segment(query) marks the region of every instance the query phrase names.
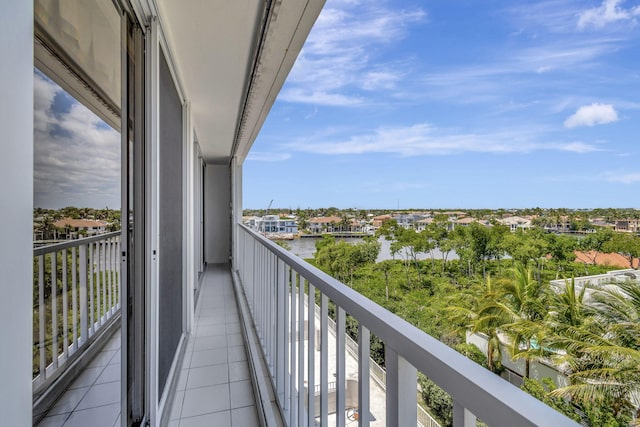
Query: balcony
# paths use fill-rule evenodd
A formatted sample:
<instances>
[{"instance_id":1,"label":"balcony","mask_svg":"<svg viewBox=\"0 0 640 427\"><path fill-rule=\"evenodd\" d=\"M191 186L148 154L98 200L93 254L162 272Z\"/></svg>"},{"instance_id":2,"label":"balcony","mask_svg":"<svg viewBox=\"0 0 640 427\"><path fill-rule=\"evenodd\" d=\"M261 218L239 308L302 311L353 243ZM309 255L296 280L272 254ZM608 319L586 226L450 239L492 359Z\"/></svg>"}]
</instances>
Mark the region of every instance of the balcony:
<instances>
[{"instance_id":1,"label":"balcony","mask_svg":"<svg viewBox=\"0 0 640 427\"><path fill-rule=\"evenodd\" d=\"M103 372L97 368L106 366L119 348L110 338L118 328L120 317L120 286L118 253L120 249L120 232L115 232L46 246L34 249L33 371L34 421L38 421L66 387L75 389L84 384L91 375L95 381ZM74 373L86 371L75 383L71 384ZM117 374L111 368L106 376L112 377ZM78 396L77 390L71 393Z\"/></svg>"},{"instance_id":2,"label":"balcony","mask_svg":"<svg viewBox=\"0 0 640 427\"><path fill-rule=\"evenodd\" d=\"M34 254L38 267L37 296L51 295L36 306L40 328L35 329L34 351L39 357L34 366L39 367L33 382L35 402L34 420L41 426L119 426L121 406L121 335L118 326L119 314L118 269L115 261L119 243L119 232L35 249ZM244 344L228 265L210 265L204 273L192 331L186 345L169 413L169 426L208 425L258 426L258 420ZM51 288L57 277L59 285ZM71 317L72 322L59 321ZM42 339L52 334L53 339ZM75 324L86 325L76 329ZM64 350L52 353L55 348Z\"/></svg>"},{"instance_id":3,"label":"balcony","mask_svg":"<svg viewBox=\"0 0 640 427\"><path fill-rule=\"evenodd\" d=\"M454 403L453 426L475 426L477 418L491 426L527 426L540 425L573 426L577 424L349 288L242 225L238 225L237 235L236 272L240 305L250 315L267 371L266 380L274 390L274 401L289 426L333 425L344 426L357 418L359 425L423 426L433 422L422 415L417 404L417 371L423 373L451 395ZM375 374L381 370L369 359L370 334L374 334L385 343L385 373ZM350 342L346 333L347 313L357 324L357 343ZM357 372L350 368L349 358L357 360ZM378 400L378 388L384 388L383 403ZM335 319L335 327L329 313L330 305ZM314 390L314 398L310 399L308 390Z\"/></svg>"},{"instance_id":4,"label":"balcony","mask_svg":"<svg viewBox=\"0 0 640 427\"><path fill-rule=\"evenodd\" d=\"M571 426L576 424L367 299L242 225L238 225L236 268L231 272L227 265L208 265L203 276L192 329L187 339L168 412L168 426L205 425L272 425L305 426L387 425L435 427L439 425L417 403L417 371L425 373L454 398L454 427L475 425L476 417L491 426L538 425ZM120 334L116 327L118 312L118 273L112 260L119 243L117 232L33 250L38 267L38 316L37 343L39 365L34 380L34 396L47 396L47 390L68 375L66 390L42 417L41 426L99 425L112 426L120 425ZM369 358L369 338L373 333L384 341L386 371ZM353 340L346 331L347 313L357 322L357 340ZM53 279L51 271L57 272L62 290L45 291ZM51 340L42 340L43 331L56 331ZM81 353L91 354L91 359L80 365ZM63 349L54 357L48 355L52 348Z\"/></svg>"}]
</instances>

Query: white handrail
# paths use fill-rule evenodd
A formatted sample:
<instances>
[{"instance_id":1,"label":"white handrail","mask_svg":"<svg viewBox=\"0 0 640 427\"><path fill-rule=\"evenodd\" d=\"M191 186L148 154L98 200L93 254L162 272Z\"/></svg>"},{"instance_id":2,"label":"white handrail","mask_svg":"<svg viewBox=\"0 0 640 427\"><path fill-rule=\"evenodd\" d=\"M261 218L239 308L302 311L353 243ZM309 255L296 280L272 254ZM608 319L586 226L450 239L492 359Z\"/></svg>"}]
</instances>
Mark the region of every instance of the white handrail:
<instances>
[{"instance_id":1,"label":"white handrail","mask_svg":"<svg viewBox=\"0 0 640 427\"><path fill-rule=\"evenodd\" d=\"M37 327L34 331L34 353L37 357L34 361L33 390L35 395L47 386L55 376L64 370L74 355L85 350L90 337L94 335L117 314L120 308L120 263L116 261L120 252L120 231L34 248L35 268L37 272L34 285L34 291L37 295L37 311L33 314L38 317Z\"/></svg>"},{"instance_id":2,"label":"white handrail","mask_svg":"<svg viewBox=\"0 0 640 427\"><path fill-rule=\"evenodd\" d=\"M275 295L285 298L282 288L297 290L306 283L312 284L320 295L325 295L336 304L336 310L346 312L384 342L387 355L387 420L387 424L416 425L417 417L407 412L408 407L416 408L416 386L407 387L409 383L416 381L416 369L423 373L451 395L454 403L454 427L470 425L475 416L492 426L537 426L541 425L574 426L578 424L482 367L340 282L239 223L238 240L240 259L236 260L236 267L254 317L254 322L260 336L268 336L283 325L270 321L264 322L254 314L269 309L266 305ZM269 366L279 366L278 357L289 357L291 362L288 375L297 379L310 373L293 350L296 345L294 331L290 340L280 344L285 347L271 351L268 362ZM299 381L291 380L287 390L276 390L277 397L289 395L290 402L279 401L281 407L288 407L295 412L308 410L309 402L300 398ZM290 315L292 328L303 327L303 317L292 302ZM343 383L338 382L337 408L344 407L345 392ZM278 267L283 263L285 267L285 283L280 283ZM337 426L344 425L344 420L337 416ZM368 414L369 408L360 408L362 414ZM320 383L321 389L328 385Z\"/></svg>"}]
</instances>

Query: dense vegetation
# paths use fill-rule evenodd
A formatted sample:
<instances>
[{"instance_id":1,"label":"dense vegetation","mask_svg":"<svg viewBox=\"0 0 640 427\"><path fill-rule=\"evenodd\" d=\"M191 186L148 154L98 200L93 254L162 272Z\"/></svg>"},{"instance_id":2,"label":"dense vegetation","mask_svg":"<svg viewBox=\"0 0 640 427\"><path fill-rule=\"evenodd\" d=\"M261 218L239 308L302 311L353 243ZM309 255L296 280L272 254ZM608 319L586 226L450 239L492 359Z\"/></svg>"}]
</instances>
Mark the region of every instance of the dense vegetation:
<instances>
[{"instance_id":1,"label":"dense vegetation","mask_svg":"<svg viewBox=\"0 0 640 427\"><path fill-rule=\"evenodd\" d=\"M492 228L474 224L448 231L445 220L437 219L423 233L403 229L392 221L385 224L378 232L392 242L391 247L397 259L374 263L380 246L374 239L353 245L327 237L317 242L314 264L379 304L498 374L505 368L501 364L501 351L506 350L513 359L524 359L526 368L523 389L571 418L592 426L624 426L637 416L637 404L632 397L640 392L640 290L632 284L621 284L618 289L595 292L588 304L584 293L574 287L570 277L602 273L612 267L574 263L576 249L620 252L632 259L639 256L639 238L630 234L618 234L604 229L579 240L573 237L551 234L535 228L526 232L510 233L505 227L495 224ZM447 395L427 378L421 377L422 393L425 402L445 426L451 424L451 402ZM528 378L530 362L544 358L555 362L568 376L569 386L559 388L548 380L539 381ZM484 334L489 340L488 357L472 346L464 343L467 330ZM385 363L383 345L374 337L372 343L372 357L381 364ZM568 279L565 290L553 290L548 282L559 277ZM356 334L355 320L348 321L348 330ZM452 250L456 252L458 259L447 259ZM420 253L432 254L425 260L418 259ZM436 259L434 248L439 248L442 255ZM505 345L499 345L499 336Z\"/></svg>"}]
</instances>

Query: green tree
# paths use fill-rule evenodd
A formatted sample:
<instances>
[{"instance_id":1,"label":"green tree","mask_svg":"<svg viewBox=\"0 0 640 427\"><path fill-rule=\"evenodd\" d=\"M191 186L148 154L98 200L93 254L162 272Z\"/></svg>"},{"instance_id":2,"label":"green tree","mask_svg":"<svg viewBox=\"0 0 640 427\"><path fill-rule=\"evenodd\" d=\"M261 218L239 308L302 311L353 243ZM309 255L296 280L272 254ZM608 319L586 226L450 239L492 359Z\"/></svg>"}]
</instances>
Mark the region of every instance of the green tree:
<instances>
[{"instance_id":1,"label":"green tree","mask_svg":"<svg viewBox=\"0 0 640 427\"><path fill-rule=\"evenodd\" d=\"M551 255L557 266L556 280L562 272L564 272L568 265L575 260L575 252L574 252L578 245L578 243L576 239L572 237L564 235L558 235L549 233L547 236L549 254Z\"/></svg>"},{"instance_id":2,"label":"green tree","mask_svg":"<svg viewBox=\"0 0 640 427\"><path fill-rule=\"evenodd\" d=\"M486 364L488 369L495 372L501 370L501 344L499 336L502 327L511 320L507 315L507 311L497 303L501 297L500 291L492 280L489 274L486 279L470 288L468 292L451 298L452 305L447 309L451 314L452 319L459 324L464 332L481 333L487 337L487 351ZM463 302L460 306L455 303Z\"/></svg>"},{"instance_id":3,"label":"green tree","mask_svg":"<svg viewBox=\"0 0 640 427\"><path fill-rule=\"evenodd\" d=\"M546 298L545 288L540 281L534 279L532 270L521 264L511 269L511 278L503 282L501 288L501 297L494 305L490 305L484 310L493 311L502 311L501 315L509 319L508 323L504 325L503 329L510 338L510 353L514 359L524 358L525 362L525 377L530 377L530 365L531 359L541 356L544 351L543 347L537 344L544 341L545 331L542 321L546 312Z\"/></svg>"},{"instance_id":4,"label":"green tree","mask_svg":"<svg viewBox=\"0 0 640 427\"><path fill-rule=\"evenodd\" d=\"M597 264L597 257L600 253L605 251L605 245L613 238L614 232L608 228L598 228L595 233L589 234L580 241L579 249L583 251L590 260L592 264Z\"/></svg>"},{"instance_id":5,"label":"green tree","mask_svg":"<svg viewBox=\"0 0 640 427\"><path fill-rule=\"evenodd\" d=\"M616 418L622 417L639 416L640 412L635 402L635 396L640 395L640 289L635 282L627 281L601 291L595 291L588 307L592 321L589 326L568 337L567 354L564 360L569 363L572 372L570 376L571 384L554 392L559 395L569 396L577 401L609 406Z\"/></svg>"},{"instance_id":6,"label":"green tree","mask_svg":"<svg viewBox=\"0 0 640 427\"><path fill-rule=\"evenodd\" d=\"M384 275L385 285L385 297L387 301L389 298L389 277L394 265L394 260L384 260L376 264L375 269L380 272Z\"/></svg>"},{"instance_id":7,"label":"green tree","mask_svg":"<svg viewBox=\"0 0 640 427\"><path fill-rule=\"evenodd\" d=\"M605 252L613 252L621 254L629 263L629 268L635 268L635 260L640 257L640 237L634 235L630 233L615 232L610 239L603 244L602 247Z\"/></svg>"}]
</instances>

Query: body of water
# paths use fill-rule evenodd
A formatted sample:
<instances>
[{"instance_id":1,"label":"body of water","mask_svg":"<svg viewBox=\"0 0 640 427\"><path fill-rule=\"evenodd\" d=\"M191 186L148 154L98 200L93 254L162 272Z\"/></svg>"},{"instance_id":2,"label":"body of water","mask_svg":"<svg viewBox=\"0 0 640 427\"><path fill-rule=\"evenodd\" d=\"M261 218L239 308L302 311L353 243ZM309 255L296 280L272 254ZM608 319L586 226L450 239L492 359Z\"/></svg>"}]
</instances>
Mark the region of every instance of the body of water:
<instances>
[{"instance_id":1,"label":"body of water","mask_svg":"<svg viewBox=\"0 0 640 427\"><path fill-rule=\"evenodd\" d=\"M302 239L289 240L285 242L290 246L290 251L301 258L313 258L316 250L315 245L317 238L300 238ZM391 253L391 242L386 240L383 236L378 239L381 245L380 252L377 259L377 262L394 258ZM340 238L339 240L343 240L348 242L355 243L363 241L363 238ZM431 253L422 253L418 255L418 259L431 259ZM452 250L447 257L447 260L458 259L457 254ZM436 259L442 259L442 254L438 249L434 249L433 254ZM396 254L395 259L402 259L401 254Z\"/></svg>"}]
</instances>

